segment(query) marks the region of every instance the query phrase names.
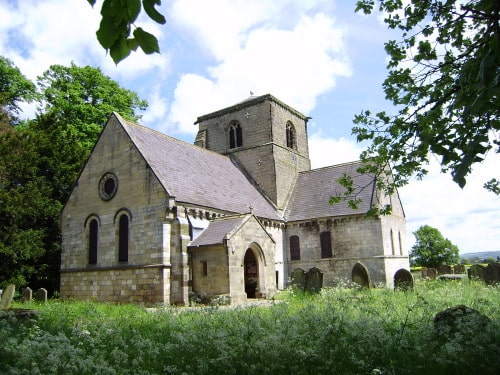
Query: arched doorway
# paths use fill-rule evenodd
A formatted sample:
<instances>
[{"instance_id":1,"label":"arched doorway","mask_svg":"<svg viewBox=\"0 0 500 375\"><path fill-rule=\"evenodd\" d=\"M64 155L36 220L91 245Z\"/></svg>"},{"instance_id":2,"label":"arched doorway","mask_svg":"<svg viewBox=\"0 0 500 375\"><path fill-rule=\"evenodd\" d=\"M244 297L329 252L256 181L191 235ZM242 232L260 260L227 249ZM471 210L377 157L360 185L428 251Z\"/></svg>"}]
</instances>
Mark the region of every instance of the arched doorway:
<instances>
[{"instance_id":1,"label":"arched doorway","mask_svg":"<svg viewBox=\"0 0 500 375\"><path fill-rule=\"evenodd\" d=\"M259 272L258 261L256 256L253 250L249 248L246 252L244 258L244 270L245 292L248 298L256 298L259 284Z\"/></svg>"},{"instance_id":2,"label":"arched doorway","mask_svg":"<svg viewBox=\"0 0 500 375\"><path fill-rule=\"evenodd\" d=\"M371 282L368 270L367 269L364 265L358 262L354 266L352 270L352 282L362 287L367 287L368 289L371 285Z\"/></svg>"}]
</instances>

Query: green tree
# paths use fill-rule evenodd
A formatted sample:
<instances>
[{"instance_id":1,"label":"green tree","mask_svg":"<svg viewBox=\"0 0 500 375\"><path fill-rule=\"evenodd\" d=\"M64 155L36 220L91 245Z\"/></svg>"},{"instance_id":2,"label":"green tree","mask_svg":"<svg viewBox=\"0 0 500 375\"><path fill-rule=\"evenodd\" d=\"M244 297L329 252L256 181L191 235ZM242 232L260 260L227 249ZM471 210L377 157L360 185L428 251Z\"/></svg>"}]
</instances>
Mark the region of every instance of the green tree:
<instances>
[{"instance_id":1,"label":"green tree","mask_svg":"<svg viewBox=\"0 0 500 375\"><path fill-rule=\"evenodd\" d=\"M89 149L93 146L103 127L112 111L116 111L125 118L134 121L141 117L135 111L147 109L147 102L139 98L137 93L120 87L118 83L102 73L100 69L88 66L79 67L72 63L69 67L58 65L53 65L39 77L37 81L43 100L43 105L40 109L41 113L49 113L57 115L57 118L71 125L76 132L79 142Z\"/></svg>"},{"instance_id":2,"label":"green tree","mask_svg":"<svg viewBox=\"0 0 500 375\"><path fill-rule=\"evenodd\" d=\"M444 237L438 229L425 225L420 227L417 231L413 233L415 235L416 241L410 252L410 260L412 264L416 266L435 267L442 264L446 264L450 265L457 264L459 260L459 248Z\"/></svg>"},{"instance_id":3,"label":"green tree","mask_svg":"<svg viewBox=\"0 0 500 375\"><path fill-rule=\"evenodd\" d=\"M383 84L386 97L395 107L396 114L390 114L385 111L374 112L365 110L355 117L353 132L359 141L370 141L371 145L361 155L365 167L359 172L370 172L382 176L387 164L392 166L394 180L385 182L386 193L392 193L395 188L405 185L412 176L422 177L426 175L430 154L438 155L443 172L450 172L453 179L459 186L463 187L474 163L482 162L488 152L500 152L500 27L499 22L500 4L498 0L461 1L415 0L408 2L397 0L381 0L377 2L388 28L401 31L401 41L391 40L384 44L389 58L388 75ZM372 0L357 1L356 11L373 12L376 1ZM493 175L491 180L485 183L485 187L500 195L500 181Z\"/></svg>"},{"instance_id":4,"label":"green tree","mask_svg":"<svg viewBox=\"0 0 500 375\"><path fill-rule=\"evenodd\" d=\"M18 122L18 116L20 109L19 104L24 101L29 102L35 98L36 94L35 85L22 74L12 61L0 55L0 120L4 123L12 123L14 124Z\"/></svg>"},{"instance_id":5,"label":"green tree","mask_svg":"<svg viewBox=\"0 0 500 375\"><path fill-rule=\"evenodd\" d=\"M99 42L105 50L109 52L114 62L117 64L128 56L132 51L136 51L139 46L145 54L159 53L160 51L157 38L140 27L135 27L135 23L143 8L148 17L157 23L162 24L166 24L166 18L154 7L161 4L161 0L104 0L101 9L101 19L100 26L96 33ZM86 0L94 7L96 0Z\"/></svg>"},{"instance_id":6,"label":"green tree","mask_svg":"<svg viewBox=\"0 0 500 375\"><path fill-rule=\"evenodd\" d=\"M74 183L111 111L116 111L131 120L139 119L135 111L146 107L147 103L139 98L136 93L124 89L96 69L88 67L80 68L73 64L69 67L53 66L38 80L41 88L40 112L35 119L13 126L1 126L0 131L0 259L0 285L11 283L21 286L29 284L32 288L43 287L53 291L59 288L60 249L60 210L68 198Z\"/></svg>"}]
</instances>

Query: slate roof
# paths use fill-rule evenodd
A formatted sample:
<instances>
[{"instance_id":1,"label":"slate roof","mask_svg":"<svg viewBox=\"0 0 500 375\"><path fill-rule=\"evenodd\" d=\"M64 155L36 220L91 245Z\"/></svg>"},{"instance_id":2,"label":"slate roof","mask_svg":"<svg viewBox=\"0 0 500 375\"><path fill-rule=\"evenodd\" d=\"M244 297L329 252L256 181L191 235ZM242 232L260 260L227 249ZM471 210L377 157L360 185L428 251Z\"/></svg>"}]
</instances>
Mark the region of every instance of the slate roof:
<instances>
[{"instance_id":1,"label":"slate roof","mask_svg":"<svg viewBox=\"0 0 500 375\"><path fill-rule=\"evenodd\" d=\"M316 218L363 214L367 213L372 204L375 185L375 177L366 174L362 175L356 172L361 162L346 163L299 173L297 180L287 207L285 211L285 216L287 221L293 221L306 220ZM358 187L358 198L363 199L356 211L348 206L347 202L343 202L333 205L329 205L329 199L338 193L342 193L346 190L336 181L346 173L354 178L354 186Z\"/></svg>"},{"instance_id":2,"label":"slate roof","mask_svg":"<svg viewBox=\"0 0 500 375\"><path fill-rule=\"evenodd\" d=\"M222 244L224 240L225 236L241 225L245 219L245 216L240 216L238 217L224 218L215 220L210 223L206 229L195 239L188 245L191 247L196 247L200 246L218 244Z\"/></svg>"},{"instance_id":3,"label":"slate roof","mask_svg":"<svg viewBox=\"0 0 500 375\"><path fill-rule=\"evenodd\" d=\"M228 157L173 138L159 132L123 119L118 114L113 113L130 137L169 195L175 197L176 202L183 202L235 213L249 213L251 205L255 216L277 220L282 219L277 213L273 205L265 198Z\"/></svg>"}]
</instances>

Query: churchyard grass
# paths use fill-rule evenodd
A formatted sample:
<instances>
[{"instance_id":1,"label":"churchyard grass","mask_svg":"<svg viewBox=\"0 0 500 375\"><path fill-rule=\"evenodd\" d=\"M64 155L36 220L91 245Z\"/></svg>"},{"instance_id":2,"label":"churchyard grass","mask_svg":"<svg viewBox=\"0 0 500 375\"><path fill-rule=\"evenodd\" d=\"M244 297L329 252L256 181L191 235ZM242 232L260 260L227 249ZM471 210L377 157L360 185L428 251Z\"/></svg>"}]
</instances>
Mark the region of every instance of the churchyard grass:
<instances>
[{"instance_id":1,"label":"churchyard grass","mask_svg":"<svg viewBox=\"0 0 500 375\"><path fill-rule=\"evenodd\" d=\"M102 303L52 300L45 305L31 303L29 307L40 311L37 321L17 321L13 314L0 318L0 373L5 374L471 374L498 374L500 369L500 287L486 286L480 282L422 281L417 283L414 291L409 292L375 289L327 288L315 295L301 293L292 289L282 293L273 305L264 307L229 308L225 307L159 308L152 312L135 305L115 305ZM465 327L444 338L436 335L433 326L433 318L437 312L458 304L464 304L477 310L492 319L488 329Z\"/></svg>"}]
</instances>

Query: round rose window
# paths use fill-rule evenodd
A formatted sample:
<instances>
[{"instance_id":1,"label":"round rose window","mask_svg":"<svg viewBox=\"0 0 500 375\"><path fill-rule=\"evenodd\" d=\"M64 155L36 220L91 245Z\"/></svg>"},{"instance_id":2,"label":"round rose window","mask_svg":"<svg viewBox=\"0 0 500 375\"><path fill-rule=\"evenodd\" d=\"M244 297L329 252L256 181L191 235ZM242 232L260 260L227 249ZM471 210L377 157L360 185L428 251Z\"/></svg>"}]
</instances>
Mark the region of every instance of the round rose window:
<instances>
[{"instance_id":1,"label":"round rose window","mask_svg":"<svg viewBox=\"0 0 500 375\"><path fill-rule=\"evenodd\" d=\"M116 175L109 172L101 177L99 184L99 194L102 200L107 201L111 200L117 192L118 186L118 181Z\"/></svg>"}]
</instances>

